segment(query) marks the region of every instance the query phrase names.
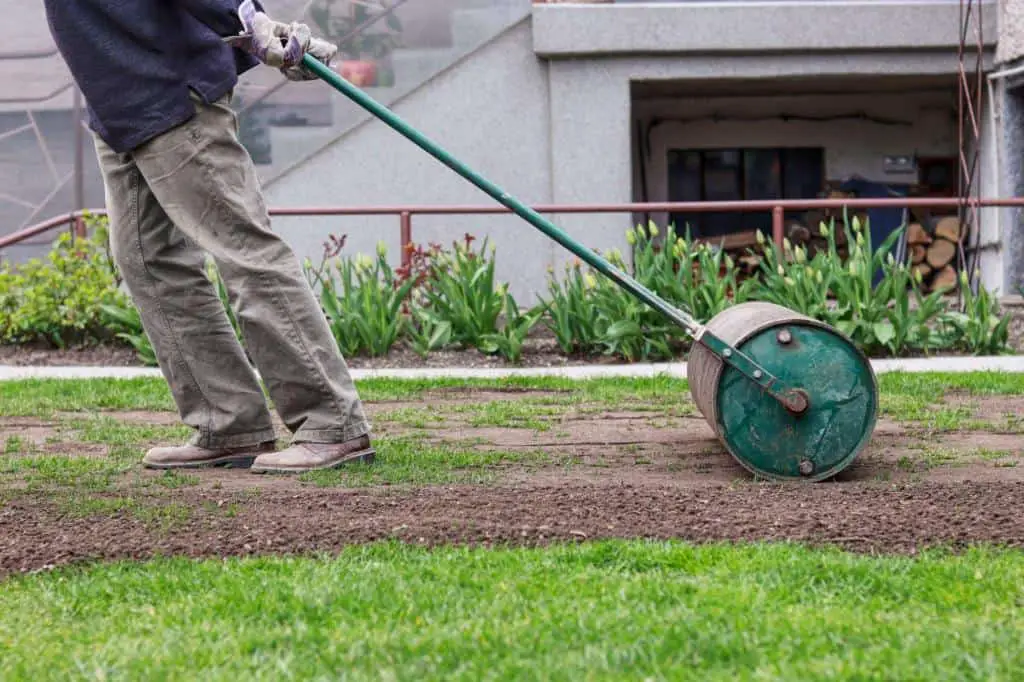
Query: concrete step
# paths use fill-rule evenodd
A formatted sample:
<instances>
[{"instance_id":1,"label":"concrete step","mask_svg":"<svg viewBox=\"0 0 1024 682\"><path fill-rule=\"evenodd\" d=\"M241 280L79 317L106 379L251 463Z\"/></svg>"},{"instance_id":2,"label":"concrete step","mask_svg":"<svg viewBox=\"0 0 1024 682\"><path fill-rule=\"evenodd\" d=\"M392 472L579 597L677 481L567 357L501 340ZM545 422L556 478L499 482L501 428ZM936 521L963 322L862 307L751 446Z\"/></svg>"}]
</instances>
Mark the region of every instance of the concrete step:
<instances>
[{"instance_id":1,"label":"concrete step","mask_svg":"<svg viewBox=\"0 0 1024 682\"><path fill-rule=\"evenodd\" d=\"M398 49L391 55L396 85L384 88L366 88L366 92L386 107L414 90L459 59L473 52L481 45L527 15L530 10L530 0L460 0L459 7L451 14L453 46L449 48ZM269 136L271 147L272 163L261 167L260 174L264 183L268 183L292 166L325 146L331 144L362 123L370 119L371 115L339 93L331 92L328 118L331 122L329 126L270 127Z\"/></svg>"}]
</instances>

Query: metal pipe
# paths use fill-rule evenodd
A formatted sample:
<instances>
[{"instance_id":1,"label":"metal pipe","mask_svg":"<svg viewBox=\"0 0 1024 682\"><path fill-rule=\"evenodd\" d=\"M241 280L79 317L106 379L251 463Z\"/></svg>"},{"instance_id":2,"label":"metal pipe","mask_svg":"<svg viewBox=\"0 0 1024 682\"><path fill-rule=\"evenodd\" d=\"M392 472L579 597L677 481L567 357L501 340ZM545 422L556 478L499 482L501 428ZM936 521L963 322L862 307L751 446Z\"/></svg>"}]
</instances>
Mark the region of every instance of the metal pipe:
<instances>
[{"instance_id":1,"label":"metal pipe","mask_svg":"<svg viewBox=\"0 0 1024 682\"><path fill-rule=\"evenodd\" d=\"M412 214L408 211L402 211L400 214L400 234L401 256L401 263L403 267L408 267L411 263L411 254L408 248L412 241Z\"/></svg>"},{"instance_id":2,"label":"metal pipe","mask_svg":"<svg viewBox=\"0 0 1024 682\"><path fill-rule=\"evenodd\" d=\"M772 208L772 228L773 240L778 247L782 249L784 236L784 209L777 205Z\"/></svg>"},{"instance_id":3,"label":"metal pipe","mask_svg":"<svg viewBox=\"0 0 1024 682\"><path fill-rule=\"evenodd\" d=\"M9 51L11 52L0 52L0 61L26 60L41 59L52 57L58 54L56 47L39 50Z\"/></svg>"},{"instance_id":4,"label":"metal pipe","mask_svg":"<svg viewBox=\"0 0 1024 682\"><path fill-rule=\"evenodd\" d=\"M738 212L793 211L852 208L955 208L963 204L980 207L1024 208L1024 197L960 199L939 197L898 197L900 198L759 200L747 201L628 203L620 204L537 205L532 208L538 213L561 214L600 214L658 212ZM375 206L272 207L268 213L273 217L400 216L407 212L411 218L416 215L484 215L507 214L513 211L505 206L473 205L383 205ZM105 209L88 209L61 215L0 238L0 248L10 245L64 225L85 214L100 216L106 215Z\"/></svg>"},{"instance_id":5,"label":"metal pipe","mask_svg":"<svg viewBox=\"0 0 1024 682\"><path fill-rule=\"evenodd\" d=\"M72 223L76 220L81 217L81 212L76 211L71 213L57 216L48 220L3 237L0 237L0 249L13 245L49 231Z\"/></svg>"},{"instance_id":6,"label":"metal pipe","mask_svg":"<svg viewBox=\"0 0 1024 682\"><path fill-rule=\"evenodd\" d=\"M1009 68L993 72L986 76L989 81L1001 79L1024 73L1024 64Z\"/></svg>"}]
</instances>

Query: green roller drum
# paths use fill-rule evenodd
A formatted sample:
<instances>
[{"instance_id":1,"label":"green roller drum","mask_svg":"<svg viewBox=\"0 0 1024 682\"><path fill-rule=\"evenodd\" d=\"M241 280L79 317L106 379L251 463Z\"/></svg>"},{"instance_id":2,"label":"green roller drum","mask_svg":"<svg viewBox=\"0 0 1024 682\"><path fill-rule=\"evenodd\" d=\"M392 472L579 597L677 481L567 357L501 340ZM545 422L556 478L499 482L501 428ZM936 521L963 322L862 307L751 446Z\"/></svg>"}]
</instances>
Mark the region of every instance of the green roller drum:
<instances>
[{"instance_id":1,"label":"green roller drum","mask_svg":"<svg viewBox=\"0 0 1024 682\"><path fill-rule=\"evenodd\" d=\"M878 401L877 381L869 361L847 338L825 324L781 306L764 302L749 302L728 308L706 324L708 330L787 384L804 390L809 405L804 413L794 414L701 343L695 344L688 360L687 373L693 400L733 457L753 474L772 480L802 479L816 481L834 476L851 464L870 439L875 426Z\"/></svg>"},{"instance_id":2,"label":"green roller drum","mask_svg":"<svg viewBox=\"0 0 1024 682\"><path fill-rule=\"evenodd\" d=\"M704 325L653 293L591 249L579 243L541 215L459 161L392 112L308 54L302 61L310 71L562 246L691 335L695 342L688 366L691 391L698 407L729 451L748 470L768 479L817 481L835 475L851 464L871 437L877 408L876 382L870 364L845 337L825 325L780 306L764 303L734 305Z\"/></svg>"}]
</instances>

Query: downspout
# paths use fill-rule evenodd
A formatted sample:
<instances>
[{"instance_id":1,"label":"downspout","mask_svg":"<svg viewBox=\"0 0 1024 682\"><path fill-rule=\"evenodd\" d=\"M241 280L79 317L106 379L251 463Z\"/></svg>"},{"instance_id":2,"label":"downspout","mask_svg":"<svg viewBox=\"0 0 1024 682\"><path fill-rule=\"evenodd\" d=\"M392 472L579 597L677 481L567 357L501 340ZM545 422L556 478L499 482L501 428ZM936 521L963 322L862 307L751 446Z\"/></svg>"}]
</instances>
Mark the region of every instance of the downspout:
<instances>
[{"instance_id":1,"label":"downspout","mask_svg":"<svg viewBox=\"0 0 1024 682\"><path fill-rule=\"evenodd\" d=\"M987 75L986 80L988 94L990 123L993 129L990 135L994 148L993 159L996 197L1003 197L1002 151L1005 140L1005 136L1002 126L1002 117L1006 88L1005 79L1020 74L1024 74L1024 63L1012 68L996 71ZM994 242L978 243L977 252L994 246L1002 252L1003 224L1006 208L996 208L996 225L997 231ZM997 111L994 82L1000 80L1000 92L999 107ZM1006 267L1004 264L1004 277Z\"/></svg>"}]
</instances>

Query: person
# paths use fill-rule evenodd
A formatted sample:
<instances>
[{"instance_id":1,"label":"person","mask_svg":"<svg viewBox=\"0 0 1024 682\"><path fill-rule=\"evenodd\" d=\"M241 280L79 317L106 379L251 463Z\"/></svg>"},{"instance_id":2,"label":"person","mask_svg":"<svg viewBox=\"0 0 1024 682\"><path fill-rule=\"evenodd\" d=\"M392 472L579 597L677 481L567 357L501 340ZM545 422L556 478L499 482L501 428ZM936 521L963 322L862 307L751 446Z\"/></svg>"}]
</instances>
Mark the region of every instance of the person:
<instances>
[{"instance_id":1,"label":"person","mask_svg":"<svg viewBox=\"0 0 1024 682\"><path fill-rule=\"evenodd\" d=\"M218 465L250 466L252 472L300 472L374 460L369 423L349 370L295 253L272 229L253 161L238 139L238 119L229 102L241 74L260 65L277 68L293 82L317 77L301 64L305 53L329 65L338 47L311 37L307 25L273 20L256 0L44 0L50 31L83 97L104 183L112 255L138 311L183 422L195 431L185 444L152 448L143 457L144 466L161 469ZM227 287L252 363L239 343L223 306L205 272L205 254L213 259ZM261 381L292 438L288 447L281 450Z\"/></svg>"}]
</instances>

